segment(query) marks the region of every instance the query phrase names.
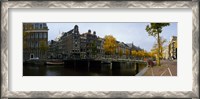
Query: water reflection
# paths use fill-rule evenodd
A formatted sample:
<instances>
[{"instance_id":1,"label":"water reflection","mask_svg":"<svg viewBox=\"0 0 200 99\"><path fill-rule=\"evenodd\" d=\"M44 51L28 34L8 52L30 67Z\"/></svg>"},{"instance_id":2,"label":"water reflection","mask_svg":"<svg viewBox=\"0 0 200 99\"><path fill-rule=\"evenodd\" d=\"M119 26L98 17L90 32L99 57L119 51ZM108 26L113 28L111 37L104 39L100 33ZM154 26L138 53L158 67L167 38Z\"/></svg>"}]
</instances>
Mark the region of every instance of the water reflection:
<instances>
[{"instance_id":1,"label":"water reflection","mask_svg":"<svg viewBox=\"0 0 200 99\"><path fill-rule=\"evenodd\" d=\"M78 66L73 66L55 65L42 65L38 66L34 65L24 65L23 68L23 75L26 76L133 76L137 74L136 67L134 63L129 63L126 62L118 64L114 63L112 64L112 68L110 64L102 64L98 67L92 66L88 67ZM146 65L144 64L139 64L138 68L139 67L138 71L142 70Z\"/></svg>"}]
</instances>

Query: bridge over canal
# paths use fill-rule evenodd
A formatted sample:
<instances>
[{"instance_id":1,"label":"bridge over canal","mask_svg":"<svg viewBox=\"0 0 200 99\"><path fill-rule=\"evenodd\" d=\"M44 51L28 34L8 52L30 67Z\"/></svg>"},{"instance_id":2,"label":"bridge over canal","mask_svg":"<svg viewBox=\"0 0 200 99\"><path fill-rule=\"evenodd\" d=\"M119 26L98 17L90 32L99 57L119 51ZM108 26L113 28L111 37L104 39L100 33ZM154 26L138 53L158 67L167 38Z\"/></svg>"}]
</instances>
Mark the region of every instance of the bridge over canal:
<instances>
[{"instance_id":1,"label":"bridge over canal","mask_svg":"<svg viewBox=\"0 0 200 99\"><path fill-rule=\"evenodd\" d=\"M129 68L133 68L137 74L140 70L147 66L147 62L139 60L123 59L105 59L99 60L85 59L78 60L78 59L76 60L64 60L64 66L70 68L76 68L90 71L91 70L99 71L103 68L106 68L108 70L113 71L122 69L126 67L126 68L128 67Z\"/></svg>"}]
</instances>

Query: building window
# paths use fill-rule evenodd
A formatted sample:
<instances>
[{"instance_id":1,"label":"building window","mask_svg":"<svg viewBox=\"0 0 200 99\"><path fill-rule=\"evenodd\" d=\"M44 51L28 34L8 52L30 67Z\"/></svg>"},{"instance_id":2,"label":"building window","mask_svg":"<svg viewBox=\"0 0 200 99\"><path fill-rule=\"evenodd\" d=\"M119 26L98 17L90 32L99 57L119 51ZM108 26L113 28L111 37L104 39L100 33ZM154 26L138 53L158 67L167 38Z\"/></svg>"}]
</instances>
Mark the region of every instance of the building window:
<instances>
[{"instance_id":1,"label":"building window","mask_svg":"<svg viewBox=\"0 0 200 99\"><path fill-rule=\"evenodd\" d=\"M35 47L38 48L39 46L39 44L36 40L35 45Z\"/></svg>"},{"instance_id":2,"label":"building window","mask_svg":"<svg viewBox=\"0 0 200 99\"><path fill-rule=\"evenodd\" d=\"M31 35L29 34L27 37L27 39L30 39Z\"/></svg>"},{"instance_id":3,"label":"building window","mask_svg":"<svg viewBox=\"0 0 200 99\"><path fill-rule=\"evenodd\" d=\"M75 40L75 44L77 44L77 40Z\"/></svg>"},{"instance_id":4,"label":"building window","mask_svg":"<svg viewBox=\"0 0 200 99\"><path fill-rule=\"evenodd\" d=\"M28 47L31 47L31 42L28 42Z\"/></svg>"},{"instance_id":5,"label":"building window","mask_svg":"<svg viewBox=\"0 0 200 99\"><path fill-rule=\"evenodd\" d=\"M43 38L47 38L47 34L45 33L43 33Z\"/></svg>"},{"instance_id":6,"label":"building window","mask_svg":"<svg viewBox=\"0 0 200 99\"><path fill-rule=\"evenodd\" d=\"M46 25L47 24L43 23L43 27L46 27Z\"/></svg>"},{"instance_id":7,"label":"building window","mask_svg":"<svg viewBox=\"0 0 200 99\"><path fill-rule=\"evenodd\" d=\"M39 24L35 24L35 29L39 29Z\"/></svg>"},{"instance_id":8,"label":"building window","mask_svg":"<svg viewBox=\"0 0 200 99\"><path fill-rule=\"evenodd\" d=\"M42 24L40 24L40 29L42 29Z\"/></svg>"},{"instance_id":9,"label":"building window","mask_svg":"<svg viewBox=\"0 0 200 99\"><path fill-rule=\"evenodd\" d=\"M42 34L44 33L39 33L39 38L42 38Z\"/></svg>"},{"instance_id":10,"label":"building window","mask_svg":"<svg viewBox=\"0 0 200 99\"><path fill-rule=\"evenodd\" d=\"M32 38L34 38L34 34L32 32L31 37Z\"/></svg>"},{"instance_id":11,"label":"building window","mask_svg":"<svg viewBox=\"0 0 200 99\"><path fill-rule=\"evenodd\" d=\"M31 48L34 48L34 44L35 43L31 42Z\"/></svg>"},{"instance_id":12,"label":"building window","mask_svg":"<svg viewBox=\"0 0 200 99\"><path fill-rule=\"evenodd\" d=\"M38 38L38 33L35 33L35 38Z\"/></svg>"}]
</instances>

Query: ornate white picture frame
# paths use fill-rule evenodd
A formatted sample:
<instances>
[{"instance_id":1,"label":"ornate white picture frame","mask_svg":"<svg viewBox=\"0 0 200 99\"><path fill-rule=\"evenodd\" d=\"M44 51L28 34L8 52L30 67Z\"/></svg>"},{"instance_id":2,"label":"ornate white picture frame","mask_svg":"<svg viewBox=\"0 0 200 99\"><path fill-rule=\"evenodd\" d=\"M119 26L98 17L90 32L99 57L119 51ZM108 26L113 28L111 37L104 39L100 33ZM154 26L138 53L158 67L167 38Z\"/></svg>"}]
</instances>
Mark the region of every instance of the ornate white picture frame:
<instances>
[{"instance_id":1,"label":"ornate white picture frame","mask_svg":"<svg viewBox=\"0 0 200 99\"><path fill-rule=\"evenodd\" d=\"M40 97L45 98L73 98L77 97L94 98L150 98L157 97L172 98L198 98L199 96L199 83L198 79L199 75L199 23L199 2L197 1L170 1L172 2L166 1L157 2L147 1L92 1L41 1L43 2L35 1L2 1L1 12L1 66L1 75L2 79L1 90L2 91L1 98L36 98ZM188 8L192 9L192 65L192 91L9 91L9 71L8 73L9 67L9 40L8 42L9 36L9 9L17 9L19 8L25 9L32 8L87 8L123 8L128 8L132 9L137 8L157 8L155 9L164 8Z\"/></svg>"}]
</instances>

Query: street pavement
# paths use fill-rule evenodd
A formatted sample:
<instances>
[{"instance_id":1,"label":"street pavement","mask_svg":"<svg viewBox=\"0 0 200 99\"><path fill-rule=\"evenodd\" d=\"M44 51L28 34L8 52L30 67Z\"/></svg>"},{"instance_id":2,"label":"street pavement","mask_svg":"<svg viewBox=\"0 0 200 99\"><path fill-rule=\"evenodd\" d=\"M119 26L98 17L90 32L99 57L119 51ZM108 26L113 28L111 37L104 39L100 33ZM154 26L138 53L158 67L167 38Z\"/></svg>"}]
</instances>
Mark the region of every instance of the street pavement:
<instances>
[{"instance_id":1,"label":"street pavement","mask_svg":"<svg viewBox=\"0 0 200 99\"><path fill-rule=\"evenodd\" d=\"M161 66L158 66L148 67L148 70L145 72L143 76L177 76L177 61L175 60L161 60Z\"/></svg>"}]
</instances>

